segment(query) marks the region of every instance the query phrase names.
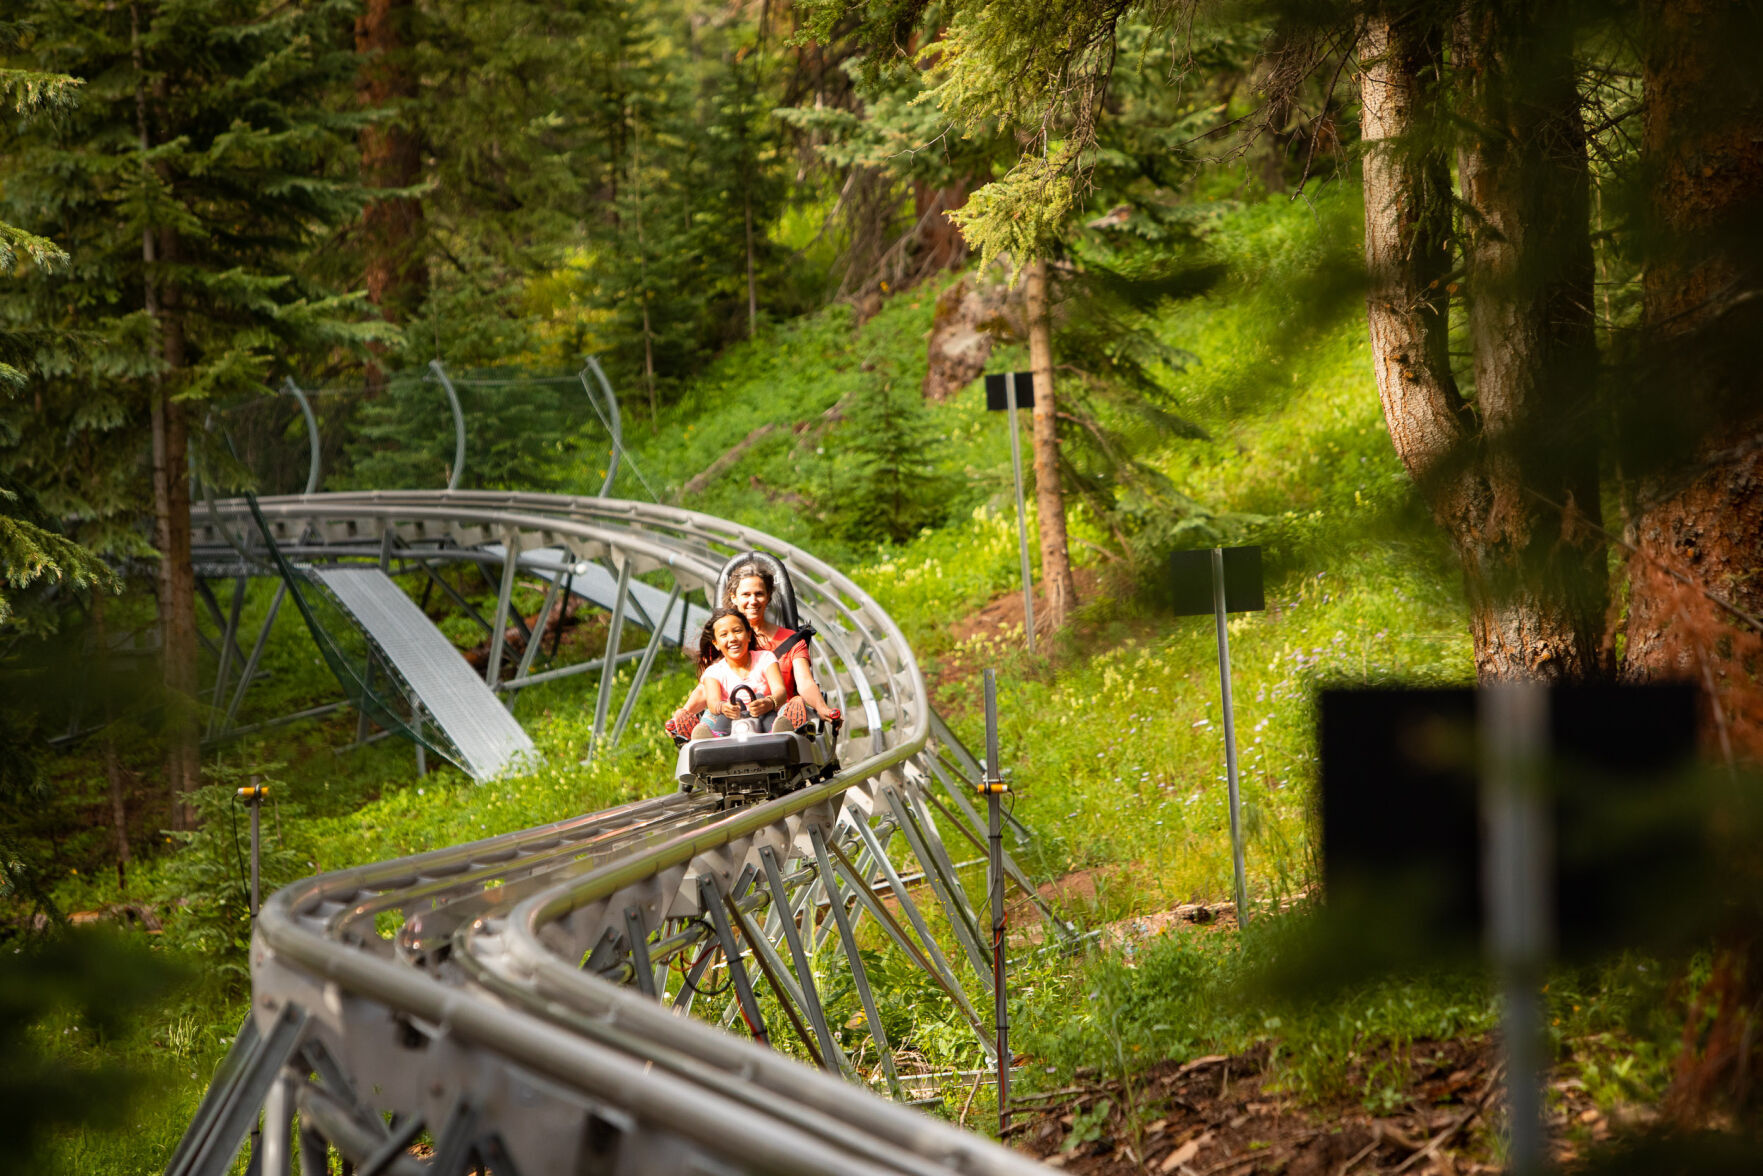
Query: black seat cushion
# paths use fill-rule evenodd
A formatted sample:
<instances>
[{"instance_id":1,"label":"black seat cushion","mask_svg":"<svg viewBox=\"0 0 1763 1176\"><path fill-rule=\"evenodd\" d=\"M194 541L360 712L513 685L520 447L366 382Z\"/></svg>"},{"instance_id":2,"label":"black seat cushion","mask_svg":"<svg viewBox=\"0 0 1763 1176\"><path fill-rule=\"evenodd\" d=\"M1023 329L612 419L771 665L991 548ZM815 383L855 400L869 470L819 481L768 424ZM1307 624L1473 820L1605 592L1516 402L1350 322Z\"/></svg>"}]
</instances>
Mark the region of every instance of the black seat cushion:
<instances>
[{"instance_id":1,"label":"black seat cushion","mask_svg":"<svg viewBox=\"0 0 1763 1176\"><path fill-rule=\"evenodd\" d=\"M792 733L769 733L749 736L745 738L723 737L696 741L691 746L688 763L692 771L699 772L750 764L771 765L794 765L802 762L800 738Z\"/></svg>"}]
</instances>

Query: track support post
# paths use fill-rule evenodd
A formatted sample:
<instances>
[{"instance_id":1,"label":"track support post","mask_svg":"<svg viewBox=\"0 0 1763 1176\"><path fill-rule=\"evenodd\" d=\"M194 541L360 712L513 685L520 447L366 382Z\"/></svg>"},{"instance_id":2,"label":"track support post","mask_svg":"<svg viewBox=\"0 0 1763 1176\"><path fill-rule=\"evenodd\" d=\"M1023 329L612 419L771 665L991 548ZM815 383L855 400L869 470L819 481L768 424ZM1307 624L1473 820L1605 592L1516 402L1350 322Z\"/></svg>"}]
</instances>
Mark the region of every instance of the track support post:
<instances>
[{"instance_id":1,"label":"track support post","mask_svg":"<svg viewBox=\"0 0 1763 1176\"><path fill-rule=\"evenodd\" d=\"M260 907L261 805L269 789L253 776L249 785L237 789L236 799L250 807L249 915L252 920L256 920Z\"/></svg>"},{"instance_id":2,"label":"track support post","mask_svg":"<svg viewBox=\"0 0 1763 1176\"><path fill-rule=\"evenodd\" d=\"M699 895L702 912L709 918L723 952L740 1009L747 1020L754 1040L761 1045L769 1046L769 1035L742 960L742 954L723 905L723 893L715 878L707 873L699 878Z\"/></svg>"},{"instance_id":3,"label":"track support post","mask_svg":"<svg viewBox=\"0 0 1763 1176\"><path fill-rule=\"evenodd\" d=\"M1008 1043L1006 944L1007 917L1004 906L1005 874L1003 862L1001 801L1008 788L1001 774L995 672L989 668L983 672L987 754L981 788L988 804L988 884L992 931L993 981L996 1042L998 1104L1000 1139L1009 1127L1009 1074L1011 1059Z\"/></svg>"}]
</instances>

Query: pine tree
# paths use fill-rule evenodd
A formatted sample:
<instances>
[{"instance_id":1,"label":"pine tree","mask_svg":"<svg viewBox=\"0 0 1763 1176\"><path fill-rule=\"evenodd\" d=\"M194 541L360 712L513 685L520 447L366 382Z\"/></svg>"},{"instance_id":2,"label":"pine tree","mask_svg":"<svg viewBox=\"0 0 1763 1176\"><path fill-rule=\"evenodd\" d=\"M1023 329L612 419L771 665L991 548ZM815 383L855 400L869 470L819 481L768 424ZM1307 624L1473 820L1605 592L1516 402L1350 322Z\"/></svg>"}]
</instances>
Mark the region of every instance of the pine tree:
<instances>
[{"instance_id":1,"label":"pine tree","mask_svg":"<svg viewBox=\"0 0 1763 1176\"><path fill-rule=\"evenodd\" d=\"M343 168L361 119L336 110L326 97L353 68L347 34L351 5L341 0L267 8L248 0L144 0L122 5L85 0L23 0L3 65L85 78L79 102L57 117L7 129L0 143L9 178L0 198L0 217L52 235L71 259L59 273L34 271L0 297L0 321L58 333L72 342L39 347L22 366L34 385L29 413L14 411L6 468L38 491L47 511L91 520L118 554L139 553L132 521L151 516L167 714L167 784L176 798L197 786L195 702L197 655L190 548L190 449L198 466L211 464L215 442L201 426L203 403L255 393L309 356L359 348L374 331L358 324L362 310L315 284L303 261L333 228L351 222L362 203L359 188Z\"/></svg>"},{"instance_id":2,"label":"pine tree","mask_svg":"<svg viewBox=\"0 0 1763 1176\"><path fill-rule=\"evenodd\" d=\"M9 467L0 456L0 631L18 624L11 594L43 580L68 583L76 589L110 585L109 569L93 553L65 535L57 522L43 511L33 490L15 480ZM0 105L8 106L23 117L67 104L80 83L68 75L20 69L0 70ZM0 271L13 271L22 259L39 271L51 271L67 264L67 254L48 239L0 219ZM39 332L0 322L0 395L7 403L28 391L27 375L16 366ZM18 421L11 410L0 409L0 446L8 448L18 443ZM9 753L0 739L0 757Z\"/></svg>"},{"instance_id":3,"label":"pine tree","mask_svg":"<svg viewBox=\"0 0 1763 1176\"><path fill-rule=\"evenodd\" d=\"M845 418L827 444L829 482L819 497L827 518L843 537L856 543L903 542L946 518L951 481L938 465L943 444L915 387L902 381L886 380L872 384L856 396Z\"/></svg>"}]
</instances>

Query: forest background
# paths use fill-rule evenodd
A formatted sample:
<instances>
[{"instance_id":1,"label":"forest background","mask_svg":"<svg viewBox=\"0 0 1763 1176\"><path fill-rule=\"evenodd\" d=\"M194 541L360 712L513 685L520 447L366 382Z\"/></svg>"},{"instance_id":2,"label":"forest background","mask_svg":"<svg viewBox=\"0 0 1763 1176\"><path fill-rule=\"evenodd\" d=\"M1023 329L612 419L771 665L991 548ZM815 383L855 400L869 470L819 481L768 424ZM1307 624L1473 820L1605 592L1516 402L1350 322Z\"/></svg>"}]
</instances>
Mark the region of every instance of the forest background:
<instances>
[{"instance_id":1,"label":"forest background","mask_svg":"<svg viewBox=\"0 0 1763 1176\"><path fill-rule=\"evenodd\" d=\"M1174 2L806 4L175 0L118 4L24 0L0 24L0 263L0 551L5 561L0 860L12 934L27 939L91 897L68 878L143 868L204 836L203 783L239 769L200 755L195 585L188 571L188 502L202 487L296 489L301 435L284 380L317 390L329 486L442 483L451 447L422 372L431 359L487 379L573 371L591 353L607 368L657 492L758 522L890 581L942 535L953 560L994 543L998 447L969 440L983 418L954 406L981 370L1025 361L1056 380L1035 421L1038 539L1048 633L1066 632L1066 673L1105 673L1067 620L1156 617L1154 584L1168 550L1207 541L1262 541L1288 587L1307 556L1340 542L1464 593L1438 606L1467 648L1422 659L1437 677L1695 678L1715 754L1737 762L1757 753L1760 502L1755 333L1763 99L1738 46L1759 43L1745 5L1447 3L1198 6ZM472 486L592 491L605 441L564 384L474 393ZM953 596L895 591L928 655L965 666L943 611L1005 587L995 575ZM51 746L78 687L104 680L100 733L71 750ZM1364 432L1359 398L1386 431L1344 451L1381 471L1366 481L1299 462ZM158 651L142 671L101 675L57 650L111 651L122 641ZM1331 371L1361 374L1334 394L1306 363L1369 325ZM1217 449L1258 429L1271 447L1236 465ZM1281 415L1304 399L1336 420L1297 426ZM1715 988L1721 1007L1743 1008L1752 980ZM384 776L330 802L340 811L391 784ZM1298 847L1281 859L1298 886L1310 868ZM1284 834L1303 840L1300 803L1284 811ZM1068 519L1078 576L1051 512Z\"/></svg>"}]
</instances>

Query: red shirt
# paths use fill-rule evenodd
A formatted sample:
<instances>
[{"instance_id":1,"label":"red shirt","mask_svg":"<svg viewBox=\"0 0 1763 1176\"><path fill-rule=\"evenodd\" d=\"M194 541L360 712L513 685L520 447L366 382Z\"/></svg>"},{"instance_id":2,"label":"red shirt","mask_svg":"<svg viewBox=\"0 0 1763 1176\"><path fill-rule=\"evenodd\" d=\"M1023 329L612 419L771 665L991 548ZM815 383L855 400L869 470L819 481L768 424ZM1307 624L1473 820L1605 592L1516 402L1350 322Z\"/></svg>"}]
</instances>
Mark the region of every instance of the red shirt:
<instances>
[{"instance_id":1,"label":"red shirt","mask_svg":"<svg viewBox=\"0 0 1763 1176\"><path fill-rule=\"evenodd\" d=\"M807 641L802 641L794 645L786 655L780 666L786 697L785 701L796 696L798 692L794 680L794 663L799 660L806 663L811 661ZM769 651L774 650L792 636L795 631L780 627L774 631L770 640L760 637L759 648Z\"/></svg>"}]
</instances>

